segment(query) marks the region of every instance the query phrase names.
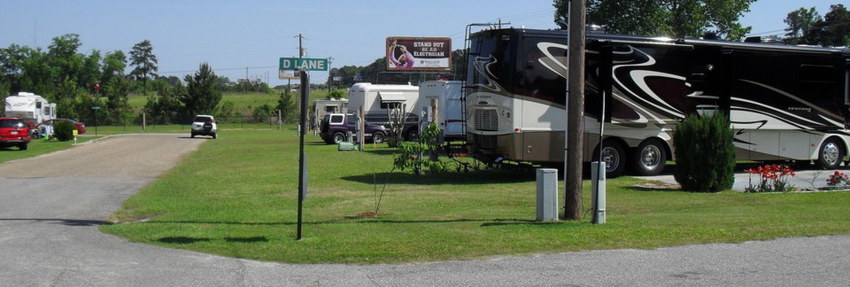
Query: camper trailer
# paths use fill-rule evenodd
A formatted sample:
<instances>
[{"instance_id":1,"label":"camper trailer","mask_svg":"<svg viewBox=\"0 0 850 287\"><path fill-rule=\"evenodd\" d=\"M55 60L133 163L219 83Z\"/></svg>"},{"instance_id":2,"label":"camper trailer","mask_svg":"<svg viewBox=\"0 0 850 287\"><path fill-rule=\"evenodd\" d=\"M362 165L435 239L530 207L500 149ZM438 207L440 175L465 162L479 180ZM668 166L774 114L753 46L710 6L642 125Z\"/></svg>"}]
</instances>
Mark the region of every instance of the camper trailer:
<instances>
[{"instance_id":1,"label":"camper trailer","mask_svg":"<svg viewBox=\"0 0 850 287\"><path fill-rule=\"evenodd\" d=\"M850 150L850 131L846 128L850 115L850 49L803 47L752 42L624 36L589 32L585 54L586 86L584 116L583 158L587 161L601 156L610 177L629 171L643 175L657 174L673 156L671 138L673 128L678 121L691 114L719 112L729 116L735 135L734 142L737 160L813 162L821 168L834 169L842 163ZM466 96L468 141L474 156L489 162L504 160L558 165L564 162L566 116L567 32L512 28L481 31L471 35ZM602 143L598 140L600 124L604 127Z\"/></svg>"},{"instance_id":2,"label":"camper trailer","mask_svg":"<svg viewBox=\"0 0 850 287\"><path fill-rule=\"evenodd\" d=\"M12 95L5 98L5 116L10 117L17 117L33 121L36 123L43 123L46 121L56 118L56 103L50 103L42 97L33 93L24 92L20 92L16 95Z\"/></svg>"},{"instance_id":3,"label":"camper trailer","mask_svg":"<svg viewBox=\"0 0 850 287\"><path fill-rule=\"evenodd\" d=\"M313 111L311 115L311 127L318 135L318 130L321 124L322 120L326 114L337 113L345 114L348 113L348 99L329 99L315 100L313 106Z\"/></svg>"},{"instance_id":4,"label":"camper trailer","mask_svg":"<svg viewBox=\"0 0 850 287\"><path fill-rule=\"evenodd\" d=\"M420 117L419 113L421 110L419 99L419 87L408 85L377 85L369 83L356 83L349 90L349 112L358 113L362 107L366 121L375 124L379 124L391 129L394 121L400 118L404 119L404 123L400 130L403 138L410 140L418 138L418 129Z\"/></svg>"},{"instance_id":5,"label":"camper trailer","mask_svg":"<svg viewBox=\"0 0 850 287\"><path fill-rule=\"evenodd\" d=\"M427 111L429 121L435 122L442 130L442 139L445 141L461 141L466 139L464 108L462 97L462 81L428 81L420 84L419 90L420 102L418 106ZM436 112L431 109L432 103L436 105Z\"/></svg>"}]
</instances>

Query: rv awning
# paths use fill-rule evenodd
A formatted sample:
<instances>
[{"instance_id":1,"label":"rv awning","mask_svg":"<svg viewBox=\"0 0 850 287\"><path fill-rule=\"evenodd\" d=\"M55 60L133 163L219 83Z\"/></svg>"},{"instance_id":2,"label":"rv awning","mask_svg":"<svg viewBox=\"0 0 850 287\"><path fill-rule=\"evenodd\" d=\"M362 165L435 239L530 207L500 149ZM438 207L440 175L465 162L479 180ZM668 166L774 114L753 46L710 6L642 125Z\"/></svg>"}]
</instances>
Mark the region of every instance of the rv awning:
<instances>
[{"instance_id":1,"label":"rv awning","mask_svg":"<svg viewBox=\"0 0 850 287\"><path fill-rule=\"evenodd\" d=\"M391 103L403 103L407 100L403 93L397 92L379 92L378 94L380 101L382 104Z\"/></svg>"}]
</instances>

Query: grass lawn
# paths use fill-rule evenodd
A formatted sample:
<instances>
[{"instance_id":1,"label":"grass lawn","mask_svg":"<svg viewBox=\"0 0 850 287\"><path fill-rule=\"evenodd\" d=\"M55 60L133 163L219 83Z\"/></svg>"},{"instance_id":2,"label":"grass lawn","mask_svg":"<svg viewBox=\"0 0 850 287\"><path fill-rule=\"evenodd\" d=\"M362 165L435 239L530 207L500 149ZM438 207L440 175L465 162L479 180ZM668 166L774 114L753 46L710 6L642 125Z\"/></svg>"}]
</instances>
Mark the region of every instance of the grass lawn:
<instances>
[{"instance_id":1,"label":"grass lawn","mask_svg":"<svg viewBox=\"0 0 850 287\"><path fill-rule=\"evenodd\" d=\"M12 160L33 157L69 148L74 144L74 141L60 142L55 140L45 141L38 139L34 139L30 143L27 150L21 152L17 147L7 148L0 148L0 163ZM78 137L77 143L81 143L95 139L97 137Z\"/></svg>"},{"instance_id":2,"label":"grass lawn","mask_svg":"<svg viewBox=\"0 0 850 287\"><path fill-rule=\"evenodd\" d=\"M298 138L294 130L234 130L221 130L219 139L208 141L178 166L131 198L109 219L121 223L102 226L100 230L139 242L243 258L294 263L352 263L359 264L420 262L568 251L627 248L647 249L665 246L770 239L782 237L850 234L850 192L746 194L731 191L711 194L648 190L634 187L638 180L624 177L608 181L607 224L589 225L590 213L585 211L585 220L549 223L535 223L535 181L533 172L501 171L480 171L429 176L416 176L396 171L392 172L392 150L383 145L368 145L366 152L338 152L335 145L324 145L317 136L307 135L306 147L309 170L309 191L304 207L303 240L295 241L296 225L298 165ZM376 202L383 189L378 218L357 216L375 210ZM584 207L589 209L589 184L585 182Z\"/></svg>"},{"instance_id":3,"label":"grass lawn","mask_svg":"<svg viewBox=\"0 0 850 287\"><path fill-rule=\"evenodd\" d=\"M250 114L254 108L266 104L273 107L277 106L281 91L276 91L272 93L249 92L247 93L239 92L228 92L222 93L222 97L220 104L227 102L232 102L236 111L243 114ZM129 107L138 110L143 109L148 100L146 96L136 93L128 95L128 103ZM314 100L327 98L328 94L328 90L311 90L310 95L310 104ZM297 100L297 95L293 98Z\"/></svg>"}]
</instances>

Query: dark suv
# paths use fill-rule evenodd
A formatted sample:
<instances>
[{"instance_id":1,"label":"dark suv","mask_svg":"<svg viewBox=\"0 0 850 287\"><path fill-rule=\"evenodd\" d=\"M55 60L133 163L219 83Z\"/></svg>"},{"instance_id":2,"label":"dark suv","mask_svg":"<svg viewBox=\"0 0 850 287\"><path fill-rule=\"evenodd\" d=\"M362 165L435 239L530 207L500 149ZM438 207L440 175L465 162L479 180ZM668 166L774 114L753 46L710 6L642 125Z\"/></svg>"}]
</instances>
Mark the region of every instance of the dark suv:
<instances>
[{"instance_id":1,"label":"dark suv","mask_svg":"<svg viewBox=\"0 0 850 287\"><path fill-rule=\"evenodd\" d=\"M18 118L0 117L0 148L5 148L15 146L22 150L26 150L30 140L30 136L29 125L22 119Z\"/></svg>"},{"instance_id":2,"label":"dark suv","mask_svg":"<svg viewBox=\"0 0 850 287\"><path fill-rule=\"evenodd\" d=\"M349 140L348 137L348 132L355 134L357 123L357 117L353 116L353 114L326 114L323 119L320 126L320 137L328 144L333 144ZM384 127L380 125L373 125L368 123L364 123L364 136L367 140L371 140L375 143L381 143L385 141L387 133Z\"/></svg>"}]
</instances>

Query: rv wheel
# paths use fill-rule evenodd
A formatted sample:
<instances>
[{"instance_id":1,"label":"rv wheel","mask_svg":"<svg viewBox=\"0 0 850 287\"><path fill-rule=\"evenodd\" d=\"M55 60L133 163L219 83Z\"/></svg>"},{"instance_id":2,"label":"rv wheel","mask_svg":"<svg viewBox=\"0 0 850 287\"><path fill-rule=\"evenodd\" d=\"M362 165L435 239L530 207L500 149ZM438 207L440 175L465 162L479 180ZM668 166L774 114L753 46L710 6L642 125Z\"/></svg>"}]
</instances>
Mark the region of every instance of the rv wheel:
<instances>
[{"instance_id":1,"label":"rv wheel","mask_svg":"<svg viewBox=\"0 0 850 287\"><path fill-rule=\"evenodd\" d=\"M414 127L415 128L410 128L406 134L405 139L408 141L418 141L419 139L419 134L418 129Z\"/></svg>"},{"instance_id":2,"label":"rv wheel","mask_svg":"<svg viewBox=\"0 0 850 287\"><path fill-rule=\"evenodd\" d=\"M818 153L818 158L816 162L817 167L821 169L834 169L838 168L844 157L843 149L841 144L836 138L830 138L825 140L821 146Z\"/></svg>"},{"instance_id":3,"label":"rv wheel","mask_svg":"<svg viewBox=\"0 0 850 287\"><path fill-rule=\"evenodd\" d=\"M601 161L605 162L606 168L606 178L614 178L623 174L625 170L625 152L623 146L618 142L608 140L610 141L603 141L603 147L601 153L602 157ZM600 161L599 157L598 146L592 158L596 161Z\"/></svg>"},{"instance_id":4,"label":"rv wheel","mask_svg":"<svg viewBox=\"0 0 850 287\"><path fill-rule=\"evenodd\" d=\"M635 173L642 176L650 176L659 174L666 166L667 155L664 143L658 139L647 139L640 144L635 150L631 157L631 161L632 167Z\"/></svg>"}]
</instances>

